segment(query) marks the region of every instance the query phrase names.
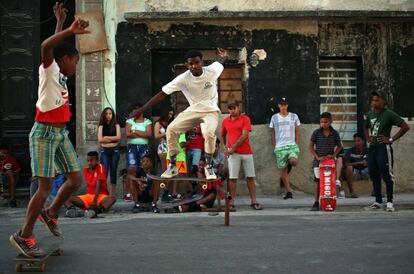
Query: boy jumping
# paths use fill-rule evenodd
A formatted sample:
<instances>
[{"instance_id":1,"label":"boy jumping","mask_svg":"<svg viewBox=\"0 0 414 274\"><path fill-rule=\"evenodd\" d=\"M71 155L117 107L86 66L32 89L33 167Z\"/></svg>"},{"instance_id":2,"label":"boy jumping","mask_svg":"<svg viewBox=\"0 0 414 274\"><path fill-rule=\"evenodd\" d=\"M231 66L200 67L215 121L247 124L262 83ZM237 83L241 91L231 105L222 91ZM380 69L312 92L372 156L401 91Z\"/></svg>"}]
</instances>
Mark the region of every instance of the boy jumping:
<instances>
[{"instance_id":1,"label":"boy jumping","mask_svg":"<svg viewBox=\"0 0 414 274\"><path fill-rule=\"evenodd\" d=\"M39 176L39 188L29 202L25 221L21 229L10 236L10 242L23 254L28 257L39 257L45 255L44 251L38 248L33 232L33 228L37 218L44 223L47 229L55 236L63 236L58 227L57 211L77 188L82 178L80 165L73 147L68 137L68 132L65 128L65 124L69 121L71 115L69 105L69 97L66 82L67 78L75 73L79 57L78 51L73 45L61 42L72 35L88 33L86 29L89 25L88 21L80 19L75 20L70 27L62 31L60 27L63 23L58 19L67 18L62 5L56 4L54 8L55 15L58 20L55 34L44 41L41 46L41 64L39 68L39 77L38 100L36 104L36 111L35 122L29 136L32 176ZM67 173L67 180L60 189L52 204L47 209L43 207L51 189L56 170Z\"/></svg>"},{"instance_id":2,"label":"boy jumping","mask_svg":"<svg viewBox=\"0 0 414 274\"><path fill-rule=\"evenodd\" d=\"M214 153L216 137L215 133L218 123L220 110L218 104L217 80L224 69L223 64L228 56L227 50L219 48L217 52L220 61L215 62L208 66L203 66L202 53L196 50L191 50L186 53L185 58L188 70L163 87L161 91L153 97L141 108L134 111L134 116L139 115L160 102L176 91L181 91L188 101L190 106L175 118L168 127L166 133L168 150L171 156L171 160L166 171L160 176L163 178L171 178L178 175L178 171L176 165L176 156L179 152L178 143L179 136L200 123L202 134L205 141L205 156L206 160L205 173L207 179L217 179L212 166L212 154Z\"/></svg>"}]
</instances>

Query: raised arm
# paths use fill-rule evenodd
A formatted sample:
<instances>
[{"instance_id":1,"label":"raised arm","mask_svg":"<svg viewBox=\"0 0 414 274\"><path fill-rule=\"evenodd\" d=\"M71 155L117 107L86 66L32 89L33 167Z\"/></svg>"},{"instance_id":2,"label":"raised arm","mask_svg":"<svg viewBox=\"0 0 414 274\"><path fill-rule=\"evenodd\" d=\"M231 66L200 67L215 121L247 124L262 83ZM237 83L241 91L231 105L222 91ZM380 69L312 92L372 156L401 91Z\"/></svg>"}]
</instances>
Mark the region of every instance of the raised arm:
<instances>
[{"instance_id":1,"label":"raised arm","mask_svg":"<svg viewBox=\"0 0 414 274\"><path fill-rule=\"evenodd\" d=\"M55 33L62 31L63 25L67 17L67 13L68 11L67 9L63 7L63 3L60 3L56 2L53 8L53 11L55 15L55 17L57 21L55 31Z\"/></svg>"},{"instance_id":2,"label":"raised arm","mask_svg":"<svg viewBox=\"0 0 414 274\"><path fill-rule=\"evenodd\" d=\"M163 101L168 95L162 91L160 91L154 96L142 107L133 111L132 112L130 116L131 117L135 117L139 116L146 111L156 105Z\"/></svg>"},{"instance_id":3,"label":"raised arm","mask_svg":"<svg viewBox=\"0 0 414 274\"><path fill-rule=\"evenodd\" d=\"M44 67L48 66L52 63L54 58L53 55L53 48L58 44L68 37L72 35L90 33L85 29L89 26L89 22L81 19L76 19L70 27L60 32L56 33L50 37L45 40L41 45L41 56Z\"/></svg>"},{"instance_id":4,"label":"raised arm","mask_svg":"<svg viewBox=\"0 0 414 274\"><path fill-rule=\"evenodd\" d=\"M218 59L217 61L222 64L223 64L227 61L228 57L228 51L226 49L222 48L217 48L217 53Z\"/></svg>"}]
</instances>

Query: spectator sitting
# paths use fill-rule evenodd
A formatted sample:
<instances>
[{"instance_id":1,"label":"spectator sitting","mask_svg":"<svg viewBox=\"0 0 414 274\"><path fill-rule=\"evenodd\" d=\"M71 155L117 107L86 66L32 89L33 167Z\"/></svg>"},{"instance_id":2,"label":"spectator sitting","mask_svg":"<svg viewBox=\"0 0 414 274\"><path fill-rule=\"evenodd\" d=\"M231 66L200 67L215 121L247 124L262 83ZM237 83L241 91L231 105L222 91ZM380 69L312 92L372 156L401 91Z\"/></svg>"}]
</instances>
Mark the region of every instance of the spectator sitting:
<instances>
[{"instance_id":1,"label":"spectator sitting","mask_svg":"<svg viewBox=\"0 0 414 274\"><path fill-rule=\"evenodd\" d=\"M345 177L348 185L351 198L358 198L357 194L355 194L352 183L354 178L357 180L369 179L368 162L368 151L366 145L365 140L362 134L357 133L353 135L354 139L354 146L346 151L344 157L345 167L344 172L345 170Z\"/></svg>"},{"instance_id":2,"label":"spectator sitting","mask_svg":"<svg viewBox=\"0 0 414 274\"><path fill-rule=\"evenodd\" d=\"M225 154L220 150L220 140L218 139L216 139L216 145L214 153L212 159L212 163L213 169L218 178L222 177L221 178L221 181L224 181L228 176L228 169L224 167L225 158Z\"/></svg>"},{"instance_id":3,"label":"spectator sitting","mask_svg":"<svg viewBox=\"0 0 414 274\"><path fill-rule=\"evenodd\" d=\"M147 174L155 175L156 173L153 169L153 161L149 155L145 155L142 159L141 163L141 167L137 168L136 176L129 174L129 178L130 188L132 192L132 196L135 203L131 211L135 213L142 211L141 203L151 203L151 209L153 213L159 213L160 211L157 206L157 202L159 197L160 186L160 182L147 178Z\"/></svg>"},{"instance_id":4,"label":"spectator sitting","mask_svg":"<svg viewBox=\"0 0 414 274\"><path fill-rule=\"evenodd\" d=\"M89 151L87 157L88 167L83 168L83 173L87 186L87 193L79 196L72 196L64 203L67 208L66 215L68 217L79 217L83 215L79 208L83 209L87 209L90 213L88 217L93 217L100 213L106 212L116 201L115 197L109 196L107 182L105 167L99 162L99 154L95 151Z\"/></svg>"},{"instance_id":5,"label":"spectator sitting","mask_svg":"<svg viewBox=\"0 0 414 274\"><path fill-rule=\"evenodd\" d=\"M0 145L0 172L2 179L3 186L5 186L8 188L9 198L9 207L16 207L17 205L15 197L16 186L18 182L19 178L19 172L21 168L17 160L13 155L9 155L9 148L5 145Z\"/></svg>"},{"instance_id":6,"label":"spectator sitting","mask_svg":"<svg viewBox=\"0 0 414 274\"><path fill-rule=\"evenodd\" d=\"M191 165L190 169L190 173L194 175L197 173L198 167L202 154L204 150L204 138L203 138L200 125L197 126L192 128L187 134L188 145L187 146L187 158L189 167Z\"/></svg>"},{"instance_id":7,"label":"spectator sitting","mask_svg":"<svg viewBox=\"0 0 414 274\"><path fill-rule=\"evenodd\" d=\"M186 158L186 136L185 134L181 134L179 138L179 148L180 152L176 155L176 166L180 177L186 177L188 172ZM168 195L169 200L176 199L181 199L181 194L178 193L178 185L176 181L173 181L172 187L172 191L171 195ZM191 184L187 184L186 189L187 187L187 192L191 192L192 190ZM170 156L168 152L167 155L167 167L170 163Z\"/></svg>"},{"instance_id":8,"label":"spectator sitting","mask_svg":"<svg viewBox=\"0 0 414 274\"><path fill-rule=\"evenodd\" d=\"M343 148L339 133L331 126L332 122L332 115L328 112L323 112L320 117L320 128L315 130L312 134L309 146L309 150L314 157L313 165L315 186L314 191L314 195L315 201L310 211L319 211L319 179L320 175L319 170L319 165L320 161L325 161L331 159L335 159L336 163L337 173L337 178L340 178L340 174L342 167L342 157L336 158ZM337 186L340 186L340 181L337 179L336 182Z\"/></svg>"}]
</instances>

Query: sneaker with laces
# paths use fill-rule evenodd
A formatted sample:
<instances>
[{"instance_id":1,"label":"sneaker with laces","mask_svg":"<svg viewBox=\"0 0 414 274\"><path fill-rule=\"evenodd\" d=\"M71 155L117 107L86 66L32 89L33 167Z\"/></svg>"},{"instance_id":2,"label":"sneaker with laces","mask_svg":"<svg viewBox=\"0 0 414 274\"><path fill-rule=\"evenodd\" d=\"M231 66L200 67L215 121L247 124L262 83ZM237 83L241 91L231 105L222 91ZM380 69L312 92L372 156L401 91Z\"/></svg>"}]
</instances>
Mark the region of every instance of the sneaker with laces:
<instances>
[{"instance_id":1,"label":"sneaker with laces","mask_svg":"<svg viewBox=\"0 0 414 274\"><path fill-rule=\"evenodd\" d=\"M96 211L92 209L87 209L89 210L85 210L84 216L85 218L89 218L89 219L97 217L97 215Z\"/></svg>"},{"instance_id":2,"label":"sneaker with laces","mask_svg":"<svg viewBox=\"0 0 414 274\"><path fill-rule=\"evenodd\" d=\"M132 194L130 193L128 193L124 195L124 201L127 202L132 202L133 201Z\"/></svg>"},{"instance_id":3,"label":"sneaker with laces","mask_svg":"<svg viewBox=\"0 0 414 274\"><path fill-rule=\"evenodd\" d=\"M292 192L287 192L285 196L283 196L284 201L285 200L289 199L293 199L293 195Z\"/></svg>"},{"instance_id":4,"label":"sneaker with laces","mask_svg":"<svg viewBox=\"0 0 414 274\"><path fill-rule=\"evenodd\" d=\"M213 180L217 179L217 177L212 166L213 165L206 165L204 169L206 178L208 180Z\"/></svg>"},{"instance_id":5,"label":"sneaker with laces","mask_svg":"<svg viewBox=\"0 0 414 274\"><path fill-rule=\"evenodd\" d=\"M354 193L350 193L350 196L348 197L353 198L358 198L358 195Z\"/></svg>"},{"instance_id":6,"label":"sneaker with laces","mask_svg":"<svg viewBox=\"0 0 414 274\"><path fill-rule=\"evenodd\" d=\"M393 203L391 202L387 202L386 207L386 211L389 212L394 212L395 210L393 206Z\"/></svg>"},{"instance_id":7,"label":"sneaker with laces","mask_svg":"<svg viewBox=\"0 0 414 274\"><path fill-rule=\"evenodd\" d=\"M138 204L135 204L131 210L132 213L138 213L142 211L141 208L142 207Z\"/></svg>"},{"instance_id":8,"label":"sneaker with laces","mask_svg":"<svg viewBox=\"0 0 414 274\"><path fill-rule=\"evenodd\" d=\"M338 198L341 199L345 199L346 195L345 197L345 191L341 190L339 193Z\"/></svg>"},{"instance_id":9,"label":"sneaker with laces","mask_svg":"<svg viewBox=\"0 0 414 274\"><path fill-rule=\"evenodd\" d=\"M174 165L170 163L168 166L167 170L161 175L161 178L172 178L178 175L178 170L176 166L177 165Z\"/></svg>"},{"instance_id":10,"label":"sneaker with laces","mask_svg":"<svg viewBox=\"0 0 414 274\"><path fill-rule=\"evenodd\" d=\"M336 185L338 188L341 187L341 181L340 180L336 180Z\"/></svg>"},{"instance_id":11,"label":"sneaker with laces","mask_svg":"<svg viewBox=\"0 0 414 274\"><path fill-rule=\"evenodd\" d=\"M58 226L58 216L50 217L47 213L46 209L44 208L42 208L38 218L45 226L49 232L53 235L57 237L61 237L63 235L62 234Z\"/></svg>"},{"instance_id":12,"label":"sneaker with laces","mask_svg":"<svg viewBox=\"0 0 414 274\"><path fill-rule=\"evenodd\" d=\"M382 204L375 202L368 207L370 209L377 210L382 208Z\"/></svg>"},{"instance_id":13,"label":"sneaker with laces","mask_svg":"<svg viewBox=\"0 0 414 274\"><path fill-rule=\"evenodd\" d=\"M65 215L66 217L70 218L83 217L84 215L84 213L80 208L73 206L71 207L70 207L66 210Z\"/></svg>"},{"instance_id":14,"label":"sneaker with laces","mask_svg":"<svg viewBox=\"0 0 414 274\"><path fill-rule=\"evenodd\" d=\"M22 237L21 235L21 231L16 232L10 236L9 240L11 244L17 248L21 253L27 257L41 257L46 255L46 253L42 250L38 248L35 236L33 235L27 238Z\"/></svg>"},{"instance_id":15,"label":"sneaker with laces","mask_svg":"<svg viewBox=\"0 0 414 274\"><path fill-rule=\"evenodd\" d=\"M160 213L160 209L158 208L156 203L152 203L151 205L151 209L153 213Z\"/></svg>"}]
</instances>

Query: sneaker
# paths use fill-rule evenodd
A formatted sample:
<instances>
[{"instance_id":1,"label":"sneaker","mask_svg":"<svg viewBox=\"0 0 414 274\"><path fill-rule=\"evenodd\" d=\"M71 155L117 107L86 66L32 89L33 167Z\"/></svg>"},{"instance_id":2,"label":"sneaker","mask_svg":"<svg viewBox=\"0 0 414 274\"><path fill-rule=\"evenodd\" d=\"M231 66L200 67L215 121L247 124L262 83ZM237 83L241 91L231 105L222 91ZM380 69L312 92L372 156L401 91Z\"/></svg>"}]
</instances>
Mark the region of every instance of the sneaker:
<instances>
[{"instance_id":1,"label":"sneaker","mask_svg":"<svg viewBox=\"0 0 414 274\"><path fill-rule=\"evenodd\" d=\"M156 203L152 203L151 205L151 209L153 213L160 213L160 209L158 208Z\"/></svg>"},{"instance_id":2,"label":"sneaker","mask_svg":"<svg viewBox=\"0 0 414 274\"><path fill-rule=\"evenodd\" d=\"M9 202L9 206L12 208L16 208L17 206L16 200L15 199L11 199Z\"/></svg>"},{"instance_id":3,"label":"sneaker","mask_svg":"<svg viewBox=\"0 0 414 274\"><path fill-rule=\"evenodd\" d=\"M141 212L141 206L139 204L135 204L131 210L132 213L137 213Z\"/></svg>"},{"instance_id":4,"label":"sneaker","mask_svg":"<svg viewBox=\"0 0 414 274\"><path fill-rule=\"evenodd\" d=\"M132 194L130 193L128 193L124 195L124 201L127 202L132 202L133 201L132 196Z\"/></svg>"},{"instance_id":5,"label":"sneaker","mask_svg":"<svg viewBox=\"0 0 414 274\"><path fill-rule=\"evenodd\" d=\"M180 213L180 211L178 207L172 207L174 208L169 208L164 210L164 213L170 214L175 213Z\"/></svg>"},{"instance_id":6,"label":"sneaker","mask_svg":"<svg viewBox=\"0 0 414 274\"><path fill-rule=\"evenodd\" d=\"M178 170L176 166L176 165L169 164L167 169L161 176L161 178L172 178L178 175Z\"/></svg>"},{"instance_id":7,"label":"sneaker","mask_svg":"<svg viewBox=\"0 0 414 274\"><path fill-rule=\"evenodd\" d=\"M204 169L206 178L208 180L213 180L217 179L217 177L212 166L213 165L206 165Z\"/></svg>"},{"instance_id":8,"label":"sneaker","mask_svg":"<svg viewBox=\"0 0 414 274\"><path fill-rule=\"evenodd\" d=\"M315 202L312 207L310 211L320 211L319 203L317 202Z\"/></svg>"},{"instance_id":9,"label":"sneaker","mask_svg":"<svg viewBox=\"0 0 414 274\"><path fill-rule=\"evenodd\" d=\"M162 195L161 200L163 202L169 202L169 192L166 190L165 190Z\"/></svg>"},{"instance_id":10,"label":"sneaker","mask_svg":"<svg viewBox=\"0 0 414 274\"><path fill-rule=\"evenodd\" d=\"M9 239L11 244L17 248L21 253L27 257L41 257L46 255L46 253L42 250L38 248L35 236L33 235L27 238L23 238L21 235L20 237L21 231L18 231L11 235Z\"/></svg>"},{"instance_id":11,"label":"sneaker","mask_svg":"<svg viewBox=\"0 0 414 274\"><path fill-rule=\"evenodd\" d=\"M284 201L285 200L289 199L293 199L293 195L292 192L287 192L285 196L283 196Z\"/></svg>"},{"instance_id":12,"label":"sneaker","mask_svg":"<svg viewBox=\"0 0 414 274\"><path fill-rule=\"evenodd\" d=\"M372 204L367 208L375 210L380 209L382 208L382 204L375 202Z\"/></svg>"},{"instance_id":13,"label":"sneaker","mask_svg":"<svg viewBox=\"0 0 414 274\"><path fill-rule=\"evenodd\" d=\"M391 202L387 202L386 207L386 211L389 212L394 212L395 210L393 206L393 203Z\"/></svg>"},{"instance_id":14,"label":"sneaker","mask_svg":"<svg viewBox=\"0 0 414 274\"><path fill-rule=\"evenodd\" d=\"M340 180L336 180L336 185L337 187L341 187L341 181Z\"/></svg>"},{"instance_id":15,"label":"sneaker","mask_svg":"<svg viewBox=\"0 0 414 274\"><path fill-rule=\"evenodd\" d=\"M38 218L45 226L49 232L55 236L59 237L63 235L62 234L58 226L58 216L50 217L47 213L45 208L42 208Z\"/></svg>"},{"instance_id":16,"label":"sneaker","mask_svg":"<svg viewBox=\"0 0 414 274\"><path fill-rule=\"evenodd\" d=\"M89 219L97 217L97 214L95 210L91 209L87 210L85 210L84 215L85 218L89 218Z\"/></svg>"},{"instance_id":17,"label":"sneaker","mask_svg":"<svg viewBox=\"0 0 414 274\"><path fill-rule=\"evenodd\" d=\"M84 217L85 213L80 209L77 207L73 206L69 208L68 208L65 213L65 216L69 218Z\"/></svg>"},{"instance_id":18,"label":"sneaker","mask_svg":"<svg viewBox=\"0 0 414 274\"><path fill-rule=\"evenodd\" d=\"M172 202L176 201L180 201L182 199L182 195L179 193L175 195L168 195L169 201L173 201Z\"/></svg>"},{"instance_id":19,"label":"sneaker","mask_svg":"<svg viewBox=\"0 0 414 274\"><path fill-rule=\"evenodd\" d=\"M346 195L345 197L345 193L343 190L339 192L338 198L341 199L345 199Z\"/></svg>"}]
</instances>

